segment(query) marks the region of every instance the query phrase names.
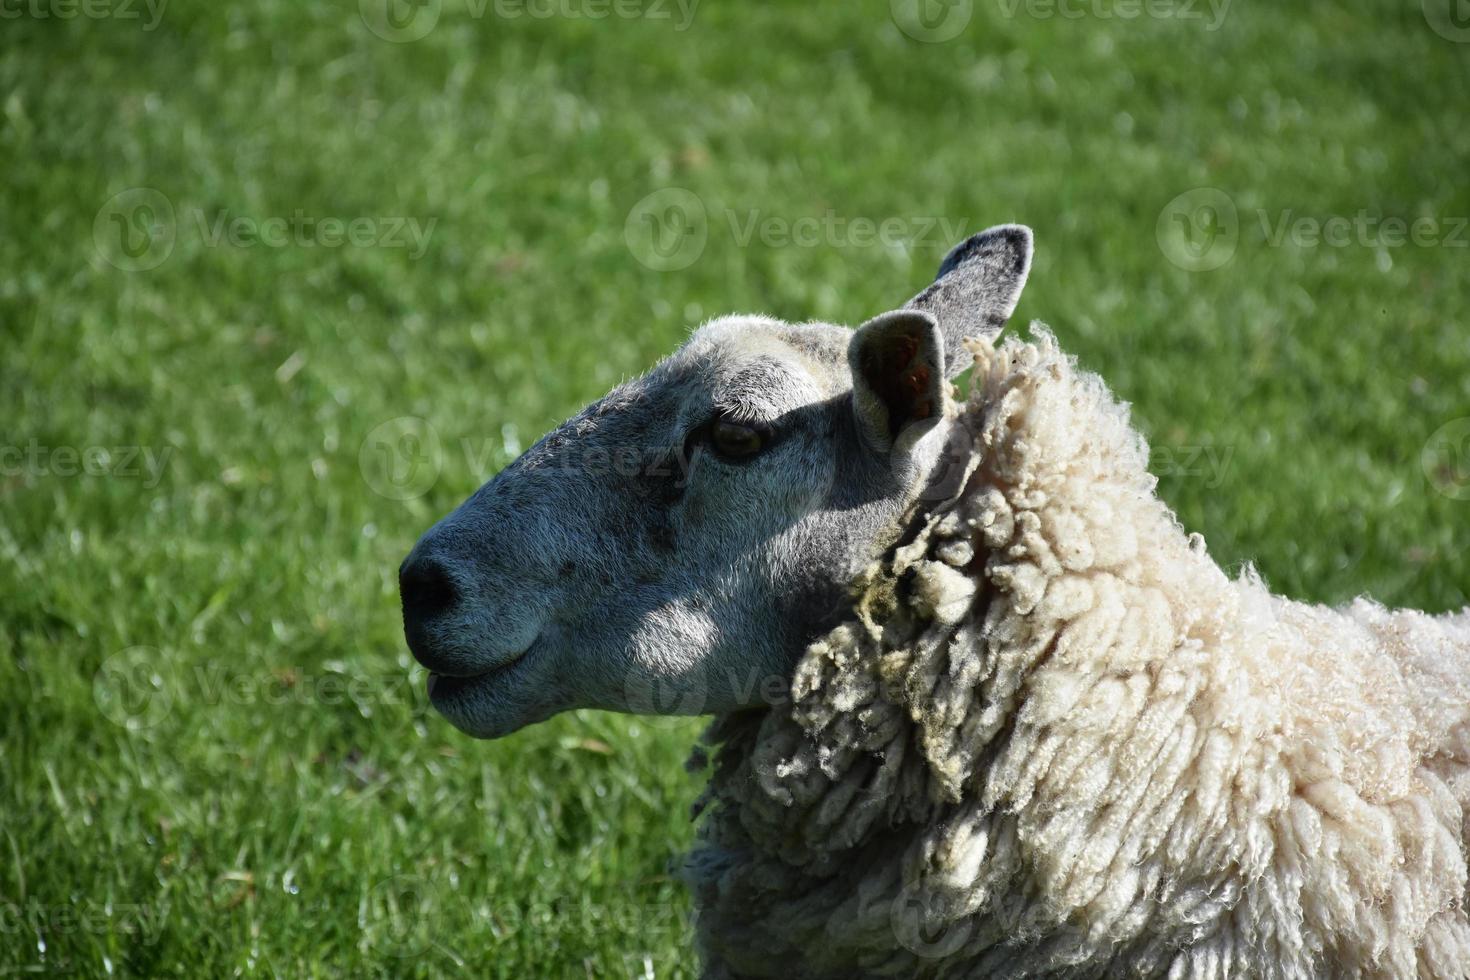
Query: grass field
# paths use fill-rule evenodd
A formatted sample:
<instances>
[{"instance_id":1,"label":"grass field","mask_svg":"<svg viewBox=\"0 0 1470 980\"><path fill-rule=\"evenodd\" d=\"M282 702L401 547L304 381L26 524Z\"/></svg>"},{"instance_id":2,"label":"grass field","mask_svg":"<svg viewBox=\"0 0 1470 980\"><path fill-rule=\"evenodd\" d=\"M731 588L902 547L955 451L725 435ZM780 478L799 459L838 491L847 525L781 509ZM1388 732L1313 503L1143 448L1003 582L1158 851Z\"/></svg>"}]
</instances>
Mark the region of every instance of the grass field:
<instances>
[{"instance_id":1,"label":"grass field","mask_svg":"<svg viewBox=\"0 0 1470 980\"><path fill-rule=\"evenodd\" d=\"M915 14L906 0L821 5L605 0L313 4L24 0L0 21L0 859L0 974L691 977L686 898L667 872L693 834L686 812L699 787L680 765L700 723L576 713L496 743L472 743L431 713L401 635L395 568L420 532L554 423L668 351L702 318L733 310L854 323L901 302L926 281L955 234L1014 219L1036 228L1039 256L1017 320L1039 318L1128 401L1153 441L1163 494L1232 568L1252 560L1279 591L1328 602L1362 593L1440 611L1470 602L1470 133L1464 115L1470 40L1446 3L1156 4L1132 18L1130 0L977 0Z\"/></svg>"}]
</instances>

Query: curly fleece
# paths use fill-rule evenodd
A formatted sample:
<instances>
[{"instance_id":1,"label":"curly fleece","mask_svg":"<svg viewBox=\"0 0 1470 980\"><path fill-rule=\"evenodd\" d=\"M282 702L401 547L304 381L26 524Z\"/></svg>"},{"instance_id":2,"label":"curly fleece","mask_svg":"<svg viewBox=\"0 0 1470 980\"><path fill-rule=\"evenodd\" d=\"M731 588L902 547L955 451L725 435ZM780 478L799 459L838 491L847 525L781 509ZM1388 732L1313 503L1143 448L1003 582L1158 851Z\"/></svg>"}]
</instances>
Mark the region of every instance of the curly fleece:
<instances>
[{"instance_id":1,"label":"curly fleece","mask_svg":"<svg viewBox=\"0 0 1470 980\"><path fill-rule=\"evenodd\" d=\"M1155 495L1145 443L1106 388L1038 330L1032 342L968 342L977 359L972 393L950 429L964 472L951 499L913 505L900 538L857 582L853 617L807 650L795 671L789 706L718 719L705 738L717 748L697 848L687 863L707 977L1470 977L1467 864L1470 836L1470 618L1388 610L1364 598L1338 610L1273 597L1251 570L1231 581Z\"/></svg>"}]
</instances>

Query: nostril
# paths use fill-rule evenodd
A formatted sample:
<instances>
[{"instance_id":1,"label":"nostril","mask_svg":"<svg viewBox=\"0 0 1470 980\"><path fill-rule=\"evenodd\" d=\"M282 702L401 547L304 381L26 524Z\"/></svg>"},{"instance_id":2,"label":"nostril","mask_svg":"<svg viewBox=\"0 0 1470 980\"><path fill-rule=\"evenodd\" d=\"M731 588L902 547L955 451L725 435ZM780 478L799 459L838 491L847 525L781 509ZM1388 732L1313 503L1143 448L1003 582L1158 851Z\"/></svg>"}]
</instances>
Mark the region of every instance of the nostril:
<instances>
[{"instance_id":1,"label":"nostril","mask_svg":"<svg viewBox=\"0 0 1470 980\"><path fill-rule=\"evenodd\" d=\"M405 565L400 574L400 591L406 620L422 620L432 618L446 611L458 602L458 591L447 570L439 560L432 558L420 558Z\"/></svg>"}]
</instances>

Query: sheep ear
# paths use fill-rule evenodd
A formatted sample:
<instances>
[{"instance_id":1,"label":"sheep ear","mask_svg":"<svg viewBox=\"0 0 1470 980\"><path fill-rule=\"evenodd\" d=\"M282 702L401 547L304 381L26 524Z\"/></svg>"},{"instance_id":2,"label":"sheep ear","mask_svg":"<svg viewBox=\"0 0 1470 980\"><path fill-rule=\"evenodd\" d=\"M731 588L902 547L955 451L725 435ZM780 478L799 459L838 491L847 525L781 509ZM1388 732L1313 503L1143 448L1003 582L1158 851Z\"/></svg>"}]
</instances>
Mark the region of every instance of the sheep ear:
<instances>
[{"instance_id":1,"label":"sheep ear","mask_svg":"<svg viewBox=\"0 0 1470 980\"><path fill-rule=\"evenodd\" d=\"M1014 310L1029 274L1033 251L1033 234L1027 226L1010 224L993 227L977 234L954 247L942 262L935 281L906 304L904 309L928 312L937 321L949 354L947 376L952 377L970 365L972 357L959 341L968 337L995 338Z\"/></svg>"},{"instance_id":2,"label":"sheep ear","mask_svg":"<svg viewBox=\"0 0 1470 980\"><path fill-rule=\"evenodd\" d=\"M932 315L917 310L901 310L882 314L859 327L848 344L848 359L853 378L853 406L859 430L865 442L880 453L906 449L944 417L945 341Z\"/></svg>"}]
</instances>

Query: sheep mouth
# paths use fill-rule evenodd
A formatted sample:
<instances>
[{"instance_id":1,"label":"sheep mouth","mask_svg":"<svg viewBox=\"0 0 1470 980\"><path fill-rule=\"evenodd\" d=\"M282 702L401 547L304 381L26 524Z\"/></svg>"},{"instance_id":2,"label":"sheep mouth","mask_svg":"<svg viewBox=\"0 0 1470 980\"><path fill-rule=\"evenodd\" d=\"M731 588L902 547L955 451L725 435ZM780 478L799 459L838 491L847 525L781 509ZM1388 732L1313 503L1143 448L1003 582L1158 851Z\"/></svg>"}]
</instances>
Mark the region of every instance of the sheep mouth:
<instances>
[{"instance_id":1,"label":"sheep mouth","mask_svg":"<svg viewBox=\"0 0 1470 980\"><path fill-rule=\"evenodd\" d=\"M517 663L519 659L509 664L495 668L485 673L469 675L443 674L430 671L428 675L427 689L431 702L451 698L460 690L493 680L495 676Z\"/></svg>"},{"instance_id":2,"label":"sheep mouth","mask_svg":"<svg viewBox=\"0 0 1470 980\"><path fill-rule=\"evenodd\" d=\"M485 691L492 687L503 683L530 659L530 654L535 644L508 661L480 673L465 675L436 673L430 670L427 682L427 694L432 705L443 713L448 714L445 709L458 703L468 694Z\"/></svg>"}]
</instances>

